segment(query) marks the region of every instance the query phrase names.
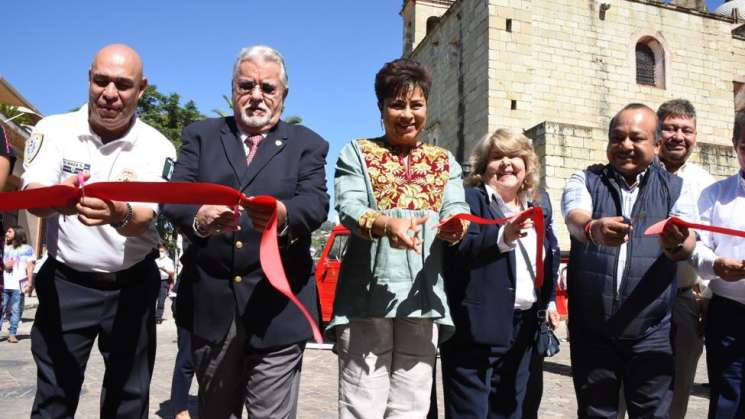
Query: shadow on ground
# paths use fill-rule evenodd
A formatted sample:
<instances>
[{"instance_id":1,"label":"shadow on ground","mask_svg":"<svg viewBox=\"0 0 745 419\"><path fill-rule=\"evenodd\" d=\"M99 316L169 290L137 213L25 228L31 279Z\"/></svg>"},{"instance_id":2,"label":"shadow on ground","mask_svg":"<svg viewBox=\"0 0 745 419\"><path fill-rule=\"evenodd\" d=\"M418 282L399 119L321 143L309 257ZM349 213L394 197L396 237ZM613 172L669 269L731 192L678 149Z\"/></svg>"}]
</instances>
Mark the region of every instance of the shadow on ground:
<instances>
[{"instance_id":1,"label":"shadow on ground","mask_svg":"<svg viewBox=\"0 0 745 419\"><path fill-rule=\"evenodd\" d=\"M698 383L694 383L691 389L691 396L696 396L704 398L709 399L710 395L710 389L708 385L709 384Z\"/></svg>"},{"instance_id":2,"label":"shadow on ground","mask_svg":"<svg viewBox=\"0 0 745 419\"><path fill-rule=\"evenodd\" d=\"M570 366L546 360L544 363L544 372L548 372L565 376L570 377L572 376L571 372L571 368Z\"/></svg>"},{"instance_id":3,"label":"shadow on ground","mask_svg":"<svg viewBox=\"0 0 745 419\"><path fill-rule=\"evenodd\" d=\"M170 399L164 401L160 403L159 408L155 413L159 418L168 419L172 419L175 417L175 413L172 408ZM196 396L189 395L188 400L188 407L192 419L198 418L197 412L198 410L198 400Z\"/></svg>"}]
</instances>

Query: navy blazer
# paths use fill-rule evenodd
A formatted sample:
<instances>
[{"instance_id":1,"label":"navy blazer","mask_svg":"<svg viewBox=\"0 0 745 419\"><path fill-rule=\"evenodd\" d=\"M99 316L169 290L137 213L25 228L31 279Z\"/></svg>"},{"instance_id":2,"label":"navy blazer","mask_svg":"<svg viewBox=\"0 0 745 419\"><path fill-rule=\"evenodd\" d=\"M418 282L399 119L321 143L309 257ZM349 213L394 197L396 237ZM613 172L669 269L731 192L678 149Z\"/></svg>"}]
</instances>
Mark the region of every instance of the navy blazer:
<instances>
[{"instance_id":1,"label":"navy blazer","mask_svg":"<svg viewBox=\"0 0 745 419\"><path fill-rule=\"evenodd\" d=\"M329 146L319 135L301 125L290 125L280 121L262 141L249 167L246 162L246 155L234 117L206 119L187 126L182 133L182 143L171 181L204 182L222 184L240 190L247 195L271 195L285 203L288 216L288 234L280 240L283 265L293 291L317 320L318 306L312 259L310 253L311 233L328 217L329 197L326 191L325 161ZM311 336L311 330L298 308L269 284L259 265L260 231L255 230L245 212L240 216L240 231L201 238L193 234L193 219L200 205L165 205L163 211L191 242L182 259L183 267L178 297L179 314L176 321L197 336L212 342L218 342L224 338L237 311L242 317L248 333L249 346L257 349L274 347L303 341Z\"/></svg>"},{"instance_id":2,"label":"navy blazer","mask_svg":"<svg viewBox=\"0 0 745 419\"><path fill-rule=\"evenodd\" d=\"M453 338L455 343L474 343L492 346L497 351L506 351L510 348L512 340L514 304L515 298L515 260L517 249L503 254L496 243L500 225L480 225L472 222L463 240L457 246L445 247L445 287L456 330ZM540 190L540 199L533 204L541 206L544 212L545 236L544 282L542 288L537 291L538 299L536 303L539 309L544 309L555 296L555 282L560 260L558 242L552 230L552 208L547 192ZM465 190L466 199L474 215L489 219L503 218L503 214L490 205L486 189L483 185L478 187L470 187Z\"/></svg>"}]
</instances>

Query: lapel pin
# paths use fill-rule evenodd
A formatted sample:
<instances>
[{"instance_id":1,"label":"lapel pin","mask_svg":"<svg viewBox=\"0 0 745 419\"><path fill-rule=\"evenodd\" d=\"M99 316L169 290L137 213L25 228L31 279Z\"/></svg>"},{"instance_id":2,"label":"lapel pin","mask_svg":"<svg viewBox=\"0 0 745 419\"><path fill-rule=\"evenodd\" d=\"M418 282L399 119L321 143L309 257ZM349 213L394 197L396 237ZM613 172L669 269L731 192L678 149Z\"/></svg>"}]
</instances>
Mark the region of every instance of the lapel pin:
<instances>
[{"instance_id":1,"label":"lapel pin","mask_svg":"<svg viewBox=\"0 0 745 419\"><path fill-rule=\"evenodd\" d=\"M282 146L283 143L282 140L276 140L275 143L276 146L278 147Z\"/></svg>"}]
</instances>

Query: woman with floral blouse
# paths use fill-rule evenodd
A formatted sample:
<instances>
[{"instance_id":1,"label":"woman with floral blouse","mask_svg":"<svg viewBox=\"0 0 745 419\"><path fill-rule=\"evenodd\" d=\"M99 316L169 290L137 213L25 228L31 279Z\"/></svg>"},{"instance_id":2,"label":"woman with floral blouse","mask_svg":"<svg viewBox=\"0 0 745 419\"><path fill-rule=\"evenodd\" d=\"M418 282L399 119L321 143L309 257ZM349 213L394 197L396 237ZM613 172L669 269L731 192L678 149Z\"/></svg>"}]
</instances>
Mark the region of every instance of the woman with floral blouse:
<instances>
[{"instance_id":1,"label":"woman with floral blouse","mask_svg":"<svg viewBox=\"0 0 745 419\"><path fill-rule=\"evenodd\" d=\"M442 248L448 243L459 242L465 231L466 223L450 223L438 229L439 222L457 213L469 213L469 208L465 201L460 166L448 150L421 142L418 137L426 124L427 100L431 84L430 73L416 61L399 59L386 64L376 75L375 89L385 133L383 137L357 140L345 145L337 162L335 178L336 206L341 222L353 232L340 272L333 317L327 330L336 337L336 349L339 356L339 418L425 417L429 408L433 369L438 343L453 334L453 326L444 292L442 273Z\"/></svg>"}]
</instances>

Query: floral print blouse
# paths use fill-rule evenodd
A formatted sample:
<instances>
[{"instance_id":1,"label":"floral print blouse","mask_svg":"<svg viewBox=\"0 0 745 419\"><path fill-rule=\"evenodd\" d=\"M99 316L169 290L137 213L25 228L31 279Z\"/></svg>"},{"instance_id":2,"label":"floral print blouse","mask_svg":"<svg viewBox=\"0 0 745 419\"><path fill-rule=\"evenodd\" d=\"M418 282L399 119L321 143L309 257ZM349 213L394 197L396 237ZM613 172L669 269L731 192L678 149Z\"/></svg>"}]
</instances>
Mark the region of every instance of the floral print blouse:
<instances>
[{"instance_id":1,"label":"floral print blouse","mask_svg":"<svg viewBox=\"0 0 745 419\"><path fill-rule=\"evenodd\" d=\"M344 147L337 162L335 177L335 206L341 222L353 232L343 259L337 287L333 319L326 330L333 332L334 326L347 323L351 318L411 317L431 318L452 332L452 323L447 306L442 276L442 241L436 238L437 226L441 220L458 213L470 213L465 199L460 166L450 152L439 147L421 143L407 150L387 144L384 138L355 140ZM360 230L359 219L369 212L377 212L396 217L429 217L421 227L419 238L423 241L421 253L392 248L385 237L371 239L367 232ZM441 340L450 336L448 330L441 329Z\"/></svg>"}]
</instances>

